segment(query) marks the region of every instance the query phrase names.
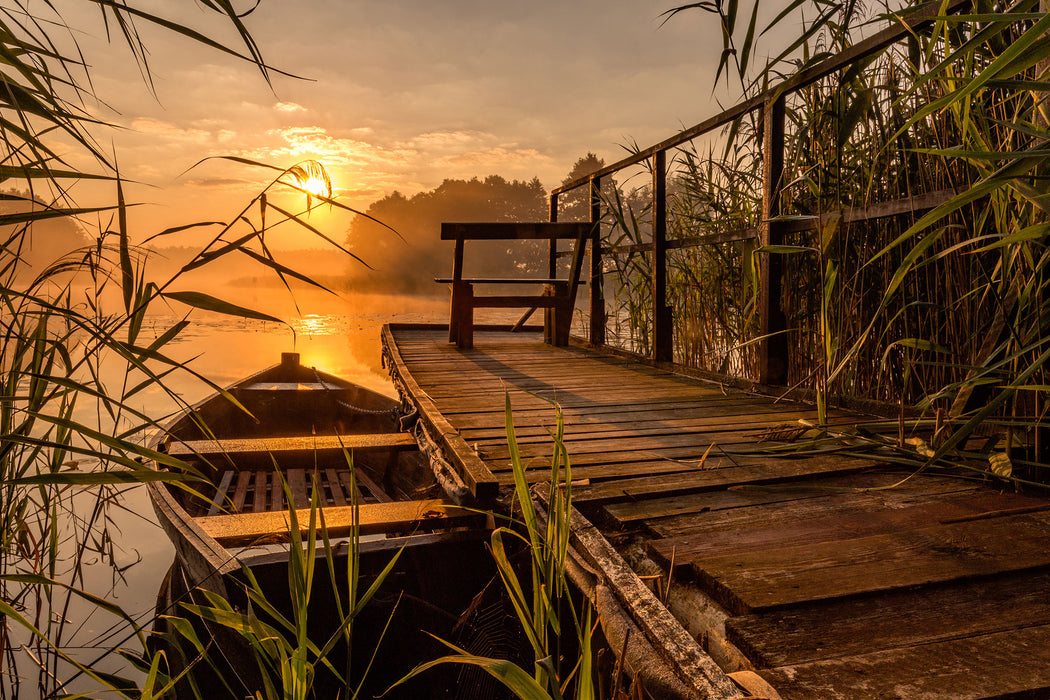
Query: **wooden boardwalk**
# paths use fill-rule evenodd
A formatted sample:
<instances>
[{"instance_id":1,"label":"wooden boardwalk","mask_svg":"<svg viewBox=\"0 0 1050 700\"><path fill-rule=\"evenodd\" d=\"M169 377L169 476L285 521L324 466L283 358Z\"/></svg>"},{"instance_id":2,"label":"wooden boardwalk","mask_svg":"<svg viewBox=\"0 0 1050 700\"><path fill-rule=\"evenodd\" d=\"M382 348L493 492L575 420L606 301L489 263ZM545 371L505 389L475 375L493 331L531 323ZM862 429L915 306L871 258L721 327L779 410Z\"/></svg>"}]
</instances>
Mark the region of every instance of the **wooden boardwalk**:
<instances>
[{"instance_id":1,"label":"wooden boardwalk","mask_svg":"<svg viewBox=\"0 0 1050 700\"><path fill-rule=\"evenodd\" d=\"M457 455L445 455L455 466L474 470L467 480L486 484L482 463L502 489L513 483L504 425L505 395L509 393L518 440L532 481L547 480L555 400L563 411L577 508L634 562L674 569L668 605L690 632L705 635L711 655L729 672L754 668L784 698L979 698L1050 697L1050 500L1002 491L993 485L949 475L917 475L890 489L908 473L873 458L834 455L775 457L759 453L798 432L800 419L815 419L813 408L738 391L580 347L557 348L541 343L535 334L478 333L474 350L459 350L448 342L448 329L392 326L383 335L397 379L441 418L441 430ZM855 423L858 418L839 412L830 419L834 426ZM706 621L692 618L692 610L702 611Z\"/></svg>"}]
</instances>

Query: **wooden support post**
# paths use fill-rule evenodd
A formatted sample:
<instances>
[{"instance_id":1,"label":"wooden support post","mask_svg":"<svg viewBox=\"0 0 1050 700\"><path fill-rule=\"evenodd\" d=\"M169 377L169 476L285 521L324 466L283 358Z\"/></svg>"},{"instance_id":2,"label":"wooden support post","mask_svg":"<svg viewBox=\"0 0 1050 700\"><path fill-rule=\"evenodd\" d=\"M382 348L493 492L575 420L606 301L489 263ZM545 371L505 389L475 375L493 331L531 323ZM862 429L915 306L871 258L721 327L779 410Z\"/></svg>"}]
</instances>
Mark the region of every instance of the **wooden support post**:
<instances>
[{"instance_id":1,"label":"wooden support post","mask_svg":"<svg viewBox=\"0 0 1050 700\"><path fill-rule=\"evenodd\" d=\"M551 237L549 247L548 270L548 277L552 279L557 278L557 239ZM553 223L557 223L558 219L558 194L550 194L549 217L549 222Z\"/></svg>"},{"instance_id":2,"label":"wooden support post","mask_svg":"<svg viewBox=\"0 0 1050 700\"><path fill-rule=\"evenodd\" d=\"M1036 427L1033 440L1034 460L1041 464L1050 464L1050 429L1043 427ZM1050 129L1050 93L1043 91L1038 93L1036 97L1038 118L1035 122L1045 130ZM1044 419L1044 413L1046 401L1045 393L1033 391L1034 409L1031 419L1041 424ZM1045 81L1050 77L1050 59L1043 59L1036 64L1036 80ZM1050 0L1040 0L1040 10L1045 13L1050 11ZM1038 303L1038 308L1042 308L1045 294L1040 287ZM1044 212L1038 219L1045 221L1048 217Z\"/></svg>"},{"instance_id":3,"label":"wooden support post","mask_svg":"<svg viewBox=\"0 0 1050 700\"><path fill-rule=\"evenodd\" d=\"M544 318L545 342L553 342L554 335L549 331L557 325L557 317L554 309L544 309ZM548 272L548 278L553 279L557 278L557 239L551 238L549 245ZM558 217L558 194L551 194L549 202L549 221L556 224Z\"/></svg>"},{"instance_id":4,"label":"wooden support post","mask_svg":"<svg viewBox=\"0 0 1050 700\"><path fill-rule=\"evenodd\" d=\"M788 379L789 362L785 315L782 306L783 260L780 254L764 253L760 259L759 314L759 335L764 338L758 343L759 382L769 384L784 384ZM778 245L783 244L783 234L778 224L770 220L778 214L783 172L785 110L784 96L765 102L763 121L763 213L760 234L761 246Z\"/></svg>"},{"instance_id":5,"label":"wooden support post","mask_svg":"<svg viewBox=\"0 0 1050 700\"><path fill-rule=\"evenodd\" d=\"M653 196L652 216L653 254L651 264L652 280L653 328L653 359L660 361L673 361L673 330L671 309L667 304L666 269L667 255L666 172L666 151L661 150L654 153L652 170L653 180L652 192Z\"/></svg>"},{"instance_id":6,"label":"wooden support post","mask_svg":"<svg viewBox=\"0 0 1050 700\"><path fill-rule=\"evenodd\" d=\"M461 286L464 251L464 240L461 238L455 241L454 257L453 262L453 280L451 296L451 304L449 334L449 342L458 342L458 336L459 332L458 325L459 315L457 310L461 308L462 302L457 297L457 293L462 291L462 284Z\"/></svg>"},{"instance_id":7,"label":"wooden support post","mask_svg":"<svg viewBox=\"0 0 1050 700\"><path fill-rule=\"evenodd\" d=\"M601 215L600 206L600 178L592 177L589 184L590 202L590 221L592 225L591 239L590 292L590 342L595 345L603 345L605 341L605 305L603 293L603 273L601 253L600 227L599 223Z\"/></svg>"}]
</instances>

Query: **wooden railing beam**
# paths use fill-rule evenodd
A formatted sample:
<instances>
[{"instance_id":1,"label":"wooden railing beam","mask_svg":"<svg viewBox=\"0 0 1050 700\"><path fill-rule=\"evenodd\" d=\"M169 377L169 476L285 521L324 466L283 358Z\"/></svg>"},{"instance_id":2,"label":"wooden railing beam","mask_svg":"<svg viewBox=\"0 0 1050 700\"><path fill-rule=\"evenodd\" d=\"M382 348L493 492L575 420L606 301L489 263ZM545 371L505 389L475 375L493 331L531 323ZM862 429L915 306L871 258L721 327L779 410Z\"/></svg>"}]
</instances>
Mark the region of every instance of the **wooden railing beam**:
<instances>
[{"instance_id":1,"label":"wooden railing beam","mask_svg":"<svg viewBox=\"0 0 1050 700\"><path fill-rule=\"evenodd\" d=\"M738 104L657 144L636 152L630 156L596 171L589 176L569 182L555 189L554 193L563 193L585 185L591 177L601 178L642 162L652 157L656 152L669 150L723 126L746 114L763 107L768 100L776 96L793 92L911 36L915 29L932 21L938 16L954 14L973 5L973 0L951 0L944 7L938 2L930 2L910 12L898 15L892 26L860 41L850 47L772 87L765 92Z\"/></svg>"}]
</instances>

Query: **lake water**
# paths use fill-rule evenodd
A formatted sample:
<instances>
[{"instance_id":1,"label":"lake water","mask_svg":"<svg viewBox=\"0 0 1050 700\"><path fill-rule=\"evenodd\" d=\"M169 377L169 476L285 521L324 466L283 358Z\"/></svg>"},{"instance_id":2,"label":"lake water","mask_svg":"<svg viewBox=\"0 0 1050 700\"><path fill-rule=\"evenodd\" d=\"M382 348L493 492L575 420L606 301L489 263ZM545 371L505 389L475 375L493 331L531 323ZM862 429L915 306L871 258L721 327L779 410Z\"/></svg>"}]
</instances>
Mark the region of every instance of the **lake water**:
<instances>
[{"instance_id":1,"label":"lake water","mask_svg":"<svg viewBox=\"0 0 1050 700\"><path fill-rule=\"evenodd\" d=\"M169 354L181 361L192 359L192 368L222 387L280 361L280 352L299 351L302 363L342 377L389 396L397 396L381 363L381 326L387 322L446 322L449 306L446 299L376 295L332 296L313 292L296 294L292 308L285 292L267 288L235 290L239 303L265 308L268 295L281 299L270 312L286 320L288 325L235 319L205 312L166 349ZM158 525L144 487L127 488L111 513L116 528L114 562L127 570L117 577L106 561L89 561L85 571L84 588L117 604L147 628L153 616L157 592L174 556L172 547ZM129 632L110 616L81 609L68 614L76 633L67 640L80 660L94 660L102 648L122 642ZM213 392L204 383L180 376L170 383L190 405ZM155 416L163 416L176 409L169 397L159 390L142 393L140 407ZM181 317L158 315L152 319L154 332L159 334ZM127 672L127 668L115 658L97 664L101 670ZM66 690L87 691L98 688L94 683L82 678ZM19 697L27 698L36 696L35 683L23 683ZM136 647L133 640L124 646Z\"/></svg>"}]
</instances>

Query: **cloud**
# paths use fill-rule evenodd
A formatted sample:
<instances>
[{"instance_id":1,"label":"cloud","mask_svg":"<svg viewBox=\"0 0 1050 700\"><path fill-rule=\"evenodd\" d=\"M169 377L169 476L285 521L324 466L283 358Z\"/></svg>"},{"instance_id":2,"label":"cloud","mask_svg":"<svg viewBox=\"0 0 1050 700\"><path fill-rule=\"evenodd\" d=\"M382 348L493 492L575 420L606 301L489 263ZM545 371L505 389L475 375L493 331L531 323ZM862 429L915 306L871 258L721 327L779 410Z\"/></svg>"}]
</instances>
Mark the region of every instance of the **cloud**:
<instances>
[{"instance_id":1,"label":"cloud","mask_svg":"<svg viewBox=\"0 0 1050 700\"><path fill-rule=\"evenodd\" d=\"M204 143L212 138L212 133L207 130L196 128L184 128L170 122L148 118L135 118L131 124L131 129L141 134L185 142Z\"/></svg>"},{"instance_id":2,"label":"cloud","mask_svg":"<svg viewBox=\"0 0 1050 700\"><path fill-rule=\"evenodd\" d=\"M440 167L444 166L460 168L464 167L489 168L512 167L516 168L525 165L530 165L535 168L550 163L551 159L536 149L518 148L511 146L497 146L484 149L455 154L438 159L434 164Z\"/></svg>"},{"instance_id":3,"label":"cloud","mask_svg":"<svg viewBox=\"0 0 1050 700\"><path fill-rule=\"evenodd\" d=\"M378 165L387 167L404 166L417 153L413 150L399 147L388 148L359 139L333 136L323 126L299 126L268 131L269 136L278 138L284 144L258 149L254 154L270 162L282 162L290 159L301 160L311 158L319 160L329 167L360 168Z\"/></svg>"},{"instance_id":4,"label":"cloud","mask_svg":"<svg viewBox=\"0 0 1050 700\"><path fill-rule=\"evenodd\" d=\"M184 180L183 184L187 186L212 189L242 189L248 186L255 187L256 183L247 179L239 178L207 177Z\"/></svg>"},{"instance_id":5,"label":"cloud","mask_svg":"<svg viewBox=\"0 0 1050 700\"><path fill-rule=\"evenodd\" d=\"M492 138L491 134L473 130L460 130L458 131L439 131L420 134L408 140L405 144L408 147L416 149L445 149L454 148L461 149L473 143L478 143Z\"/></svg>"},{"instance_id":6,"label":"cloud","mask_svg":"<svg viewBox=\"0 0 1050 700\"><path fill-rule=\"evenodd\" d=\"M277 102L274 106L275 110L286 113L305 112L308 110L303 106L293 102Z\"/></svg>"}]
</instances>

